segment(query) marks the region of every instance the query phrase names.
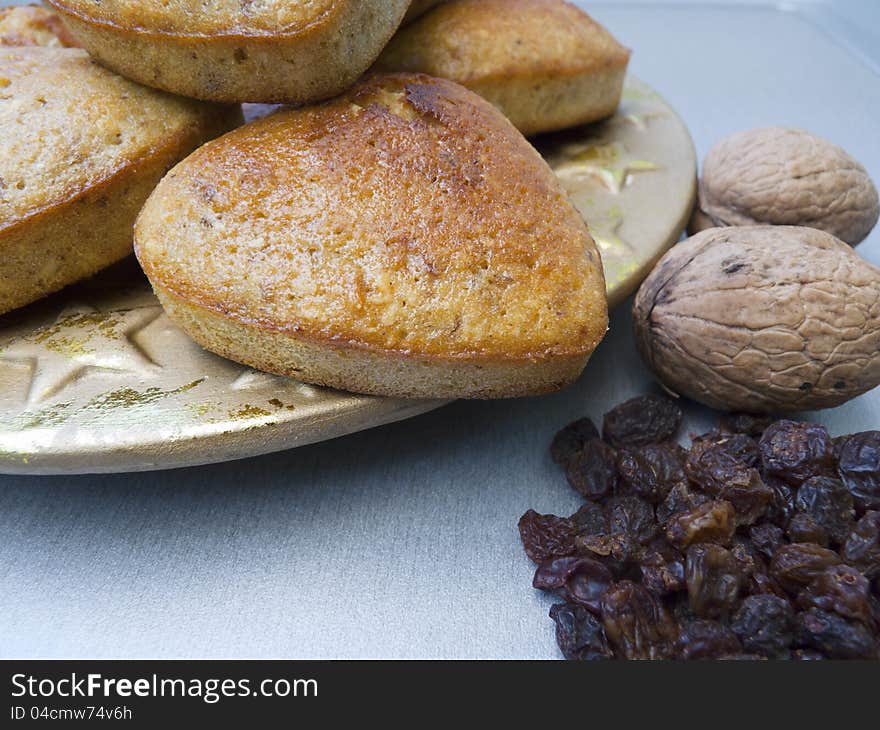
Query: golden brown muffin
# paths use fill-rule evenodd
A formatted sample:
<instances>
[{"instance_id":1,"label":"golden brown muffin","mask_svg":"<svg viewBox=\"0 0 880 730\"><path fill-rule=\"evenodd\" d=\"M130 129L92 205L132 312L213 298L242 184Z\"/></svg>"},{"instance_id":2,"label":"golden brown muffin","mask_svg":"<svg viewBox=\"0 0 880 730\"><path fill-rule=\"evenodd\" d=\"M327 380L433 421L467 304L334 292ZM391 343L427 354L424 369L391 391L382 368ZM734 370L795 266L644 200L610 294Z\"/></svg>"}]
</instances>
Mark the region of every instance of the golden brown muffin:
<instances>
[{"instance_id":1,"label":"golden brown muffin","mask_svg":"<svg viewBox=\"0 0 880 730\"><path fill-rule=\"evenodd\" d=\"M19 7L0 8L0 46L34 46L57 47L77 47L76 41L65 27L56 13L38 6L17 6Z\"/></svg>"},{"instance_id":2,"label":"golden brown muffin","mask_svg":"<svg viewBox=\"0 0 880 730\"><path fill-rule=\"evenodd\" d=\"M585 224L538 153L491 105L453 82L419 75L398 74L368 78L345 95L321 106L280 112L236 130L200 149L169 172L148 201L135 227L135 253L169 315L206 349L262 370L350 391L402 397L506 397L553 391L575 380L608 327L605 288L600 258Z\"/></svg>"},{"instance_id":3,"label":"golden brown muffin","mask_svg":"<svg viewBox=\"0 0 880 730\"><path fill-rule=\"evenodd\" d=\"M408 24L416 19L432 8L444 1L445 0L413 0L404 18L403 24Z\"/></svg>"},{"instance_id":4,"label":"golden brown muffin","mask_svg":"<svg viewBox=\"0 0 880 730\"><path fill-rule=\"evenodd\" d=\"M307 2L218 0L64 0L50 0L84 48L106 66L138 82L189 97L213 101L304 104L337 95L352 84L375 59L399 25L409 4L408 0L311 0Z\"/></svg>"},{"instance_id":5,"label":"golden brown muffin","mask_svg":"<svg viewBox=\"0 0 880 730\"><path fill-rule=\"evenodd\" d=\"M619 103L630 52L622 46L600 25L579 9L561 0L453 0L440 6L414 23L399 31L383 52L375 66L378 70L420 72L453 80L476 92L499 108L523 134L530 135L557 130L598 120L613 114Z\"/></svg>"},{"instance_id":6,"label":"golden brown muffin","mask_svg":"<svg viewBox=\"0 0 880 730\"><path fill-rule=\"evenodd\" d=\"M13 47L0 49L0 134L5 150L0 159L0 313L28 303L98 271L131 253L132 225L141 206L167 169L203 142L232 127L240 118L240 108L223 108L175 97L140 86L98 66L82 49Z\"/></svg>"}]
</instances>

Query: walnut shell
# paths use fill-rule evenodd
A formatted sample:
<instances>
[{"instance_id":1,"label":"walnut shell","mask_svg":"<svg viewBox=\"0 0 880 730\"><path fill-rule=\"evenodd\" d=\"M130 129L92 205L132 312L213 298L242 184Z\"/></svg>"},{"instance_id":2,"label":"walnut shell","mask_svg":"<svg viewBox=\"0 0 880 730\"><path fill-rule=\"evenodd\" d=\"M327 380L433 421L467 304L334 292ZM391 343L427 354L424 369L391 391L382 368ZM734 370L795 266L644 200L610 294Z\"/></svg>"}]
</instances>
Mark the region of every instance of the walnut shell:
<instances>
[{"instance_id":1,"label":"walnut shell","mask_svg":"<svg viewBox=\"0 0 880 730\"><path fill-rule=\"evenodd\" d=\"M880 216L880 201L877 190L864 167L840 148L826 140L799 129L773 127L748 130L731 135L714 146L705 157L698 193L698 209L688 228L692 233L713 226L738 226L760 224L805 226L825 231L852 245L858 244L869 234Z\"/></svg>"},{"instance_id":2,"label":"walnut shell","mask_svg":"<svg viewBox=\"0 0 880 730\"><path fill-rule=\"evenodd\" d=\"M668 388L717 409L752 412L810 410L836 406L880 384L880 270L862 259L848 246L827 233L805 227L755 226L708 229L673 247L659 262L638 291L633 308L636 342L643 359Z\"/></svg>"}]
</instances>

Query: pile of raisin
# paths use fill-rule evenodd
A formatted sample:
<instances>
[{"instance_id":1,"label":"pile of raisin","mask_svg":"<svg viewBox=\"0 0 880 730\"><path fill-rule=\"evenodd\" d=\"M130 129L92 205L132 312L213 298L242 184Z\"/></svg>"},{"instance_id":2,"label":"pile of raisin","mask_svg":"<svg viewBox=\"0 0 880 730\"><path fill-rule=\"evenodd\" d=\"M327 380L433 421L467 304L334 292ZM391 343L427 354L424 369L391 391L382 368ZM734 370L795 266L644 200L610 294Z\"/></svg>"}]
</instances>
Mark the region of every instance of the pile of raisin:
<instances>
[{"instance_id":1,"label":"pile of raisin","mask_svg":"<svg viewBox=\"0 0 880 730\"><path fill-rule=\"evenodd\" d=\"M568 659L880 659L880 430L831 438L823 425L742 414L725 415L711 432L693 438L689 451L675 441L683 415L671 399L648 394L625 402L605 415L601 435L590 419L580 419L561 430L550 445L551 456L586 503L570 518L527 511L518 524L526 554L537 565L533 586L561 597L550 611L561 653Z\"/></svg>"}]
</instances>

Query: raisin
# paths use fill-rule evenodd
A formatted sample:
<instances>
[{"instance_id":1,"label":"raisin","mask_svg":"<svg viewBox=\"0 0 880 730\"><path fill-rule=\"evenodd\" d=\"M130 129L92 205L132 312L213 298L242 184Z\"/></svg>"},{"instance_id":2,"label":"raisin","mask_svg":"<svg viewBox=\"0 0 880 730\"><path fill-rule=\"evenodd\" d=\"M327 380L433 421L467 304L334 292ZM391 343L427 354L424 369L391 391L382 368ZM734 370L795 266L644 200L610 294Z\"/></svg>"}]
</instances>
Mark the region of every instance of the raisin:
<instances>
[{"instance_id":1,"label":"raisin","mask_svg":"<svg viewBox=\"0 0 880 730\"><path fill-rule=\"evenodd\" d=\"M710 501L691 510L673 515L667 524L666 537L673 546L683 549L694 543L704 543L708 542L729 545L736 529L735 512L732 504L725 501Z\"/></svg>"},{"instance_id":2,"label":"raisin","mask_svg":"<svg viewBox=\"0 0 880 730\"><path fill-rule=\"evenodd\" d=\"M743 579L747 581L751 579L752 575L759 572L766 572L766 566L757 548L745 537L738 535L733 538L733 545L728 548L736 561Z\"/></svg>"},{"instance_id":3,"label":"raisin","mask_svg":"<svg viewBox=\"0 0 880 730\"><path fill-rule=\"evenodd\" d=\"M773 556L770 567L770 573L789 594L795 595L828 568L841 563L841 558L835 551L810 543L795 543L780 548Z\"/></svg>"},{"instance_id":4,"label":"raisin","mask_svg":"<svg viewBox=\"0 0 880 730\"><path fill-rule=\"evenodd\" d=\"M778 477L792 486L798 486L810 477L830 472L833 465L833 447L830 436L824 426L815 423L781 420L775 422L766 429L759 443L762 465L766 475Z\"/></svg>"},{"instance_id":5,"label":"raisin","mask_svg":"<svg viewBox=\"0 0 880 730\"><path fill-rule=\"evenodd\" d=\"M574 525L571 519L559 517L551 514L543 515L529 509L520 519L518 525L523 546L528 557L535 563L541 563L554 556L563 556L573 554L575 550L575 536Z\"/></svg>"},{"instance_id":6,"label":"raisin","mask_svg":"<svg viewBox=\"0 0 880 730\"><path fill-rule=\"evenodd\" d=\"M876 583L880 587L880 511L869 511L856 523L845 542L841 552L844 561L856 567L869 579L877 579Z\"/></svg>"},{"instance_id":7,"label":"raisin","mask_svg":"<svg viewBox=\"0 0 880 730\"><path fill-rule=\"evenodd\" d=\"M644 446L653 443L659 443L672 439L679 429L682 418L681 409L671 399L654 395L645 395L628 400L605 414L603 422L603 439L616 448Z\"/></svg>"},{"instance_id":8,"label":"raisin","mask_svg":"<svg viewBox=\"0 0 880 730\"><path fill-rule=\"evenodd\" d=\"M880 509L880 431L868 431L852 435L845 440L840 449L838 472L845 485L853 497L857 508L862 511Z\"/></svg>"},{"instance_id":9,"label":"raisin","mask_svg":"<svg viewBox=\"0 0 880 730\"><path fill-rule=\"evenodd\" d=\"M605 414L601 440L589 418L571 423L557 434L549 450L574 489L588 501L570 518L526 512L518 525L527 554L537 565L532 585L563 598L550 611L562 653L570 659L714 659L719 660L877 658L880 623L880 510L871 508L880 504L880 430L831 439L822 425L741 414L723 415L716 430L694 437L689 451L671 441L682 420L676 403L654 395L633 399Z\"/></svg>"},{"instance_id":10,"label":"raisin","mask_svg":"<svg viewBox=\"0 0 880 730\"><path fill-rule=\"evenodd\" d=\"M841 480L823 475L807 479L798 489L795 505L798 511L810 515L816 523L826 530L833 543L840 544L845 541L853 526L854 513L852 496Z\"/></svg>"},{"instance_id":11,"label":"raisin","mask_svg":"<svg viewBox=\"0 0 880 730\"><path fill-rule=\"evenodd\" d=\"M783 530L774 524L768 523L762 523L750 527L748 533L753 545L763 556L769 560L773 555L785 542Z\"/></svg>"},{"instance_id":12,"label":"raisin","mask_svg":"<svg viewBox=\"0 0 880 730\"><path fill-rule=\"evenodd\" d=\"M624 577L629 571L631 565L639 560L645 549L630 535L623 533L612 534L608 533L578 536L576 539L577 553L599 558L617 577Z\"/></svg>"},{"instance_id":13,"label":"raisin","mask_svg":"<svg viewBox=\"0 0 880 730\"><path fill-rule=\"evenodd\" d=\"M675 635L675 627L666 611L646 589L632 581L624 580L612 586L604 593L601 603L602 620L606 635L618 656L625 659L663 659L670 655L672 642Z\"/></svg>"},{"instance_id":14,"label":"raisin","mask_svg":"<svg viewBox=\"0 0 880 730\"><path fill-rule=\"evenodd\" d=\"M674 650L675 658L686 660L715 659L741 653L743 648L735 633L728 627L716 621L698 619L681 626L679 635L675 643Z\"/></svg>"},{"instance_id":15,"label":"raisin","mask_svg":"<svg viewBox=\"0 0 880 730\"><path fill-rule=\"evenodd\" d=\"M654 444L632 449L622 449L618 457L618 467L623 487L650 502L655 503L663 501L675 485L686 485L683 451L677 444Z\"/></svg>"},{"instance_id":16,"label":"raisin","mask_svg":"<svg viewBox=\"0 0 880 730\"><path fill-rule=\"evenodd\" d=\"M561 603L551 606L549 614L556 626L556 641L566 660L597 660L612 659L613 655L606 639L603 624L584 607L573 603Z\"/></svg>"},{"instance_id":17,"label":"raisin","mask_svg":"<svg viewBox=\"0 0 880 730\"><path fill-rule=\"evenodd\" d=\"M549 591L560 591L567 601L580 604L597 613L600 609L600 598L613 579L611 572L602 564L590 558L569 556L549 559L538 566L533 581L533 586L538 589Z\"/></svg>"},{"instance_id":18,"label":"raisin","mask_svg":"<svg viewBox=\"0 0 880 730\"><path fill-rule=\"evenodd\" d=\"M595 438L586 442L580 451L573 455L565 464L565 473L570 486L587 499L595 500L616 492L619 477L616 452L599 439Z\"/></svg>"},{"instance_id":19,"label":"raisin","mask_svg":"<svg viewBox=\"0 0 880 730\"><path fill-rule=\"evenodd\" d=\"M606 512L602 506L593 502L587 502L578 509L578 511L569 518L573 525L573 529L577 535L589 535L606 533L608 530L608 520Z\"/></svg>"},{"instance_id":20,"label":"raisin","mask_svg":"<svg viewBox=\"0 0 880 730\"><path fill-rule=\"evenodd\" d=\"M686 556L686 580L691 609L701 618L723 618L730 613L737 600L742 586L743 580L739 567L733 555L728 550L713 544L699 544L689 547Z\"/></svg>"},{"instance_id":21,"label":"raisin","mask_svg":"<svg viewBox=\"0 0 880 730\"><path fill-rule=\"evenodd\" d=\"M783 481L774 477L764 476L765 485L770 489L770 498L765 517L771 522L782 528L786 527L795 512L795 493L790 486Z\"/></svg>"},{"instance_id":22,"label":"raisin","mask_svg":"<svg viewBox=\"0 0 880 730\"><path fill-rule=\"evenodd\" d=\"M609 522L609 530L611 534L625 534L630 536L639 543L646 544L654 538L658 530L653 507L648 502L634 495L618 495L607 499L606 506Z\"/></svg>"},{"instance_id":23,"label":"raisin","mask_svg":"<svg viewBox=\"0 0 880 730\"><path fill-rule=\"evenodd\" d=\"M691 489L687 484L680 484L673 487L663 502L656 507L656 513L657 521L661 524L666 524L671 516L679 512L683 512L691 510L700 505L710 501L710 497L706 495Z\"/></svg>"},{"instance_id":24,"label":"raisin","mask_svg":"<svg viewBox=\"0 0 880 730\"><path fill-rule=\"evenodd\" d=\"M817 544L823 547L829 547L830 539L828 532L821 525L817 524L813 517L805 513L798 513L792 517L786 530L786 535L791 542L800 543L812 543Z\"/></svg>"},{"instance_id":25,"label":"raisin","mask_svg":"<svg viewBox=\"0 0 880 730\"><path fill-rule=\"evenodd\" d=\"M773 595L755 595L745 598L732 619L731 628L739 638L745 650L770 658L782 658L786 656L793 641L793 625L794 613L788 601Z\"/></svg>"},{"instance_id":26,"label":"raisin","mask_svg":"<svg viewBox=\"0 0 880 730\"><path fill-rule=\"evenodd\" d=\"M723 415L719 422L720 431L743 434L754 437L760 437L766 429L773 421L772 417L763 415L740 413Z\"/></svg>"},{"instance_id":27,"label":"raisin","mask_svg":"<svg viewBox=\"0 0 880 730\"><path fill-rule=\"evenodd\" d=\"M790 659L794 661L817 661L826 660L825 655L820 652L806 649L798 649L790 653Z\"/></svg>"},{"instance_id":28,"label":"raisin","mask_svg":"<svg viewBox=\"0 0 880 730\"><path fill-rule=\"evenodd\" d=\"M692 443L692 448L701 451L711 449L719 454L723 454L729 463L737 463L751 467L758 466L760 462L760 453L757 442L752 438L743 434L734 434L722 432L709 432L711 433L695 438Z\"/></svg>"},{"instance_id":29,"label":"raisin","mask_svg":"<svg viewBox=\"0 0 880 730\"><path fill-rule=\"evenodd\" d=\"M565 469L569 461L582 450L585 444L592 439L597 439L599 435L597 428L589 418L582 418L567 425L554 436L550 446L551 457L556 464Z\"/></svg>"},{"instance_id":30,"label":"raisin","mask_svg":"<svg viewBox=\"0 0 880 730\"><path fill-rule=\"evenodd\" d=\"M601 534L581 535L576 538L577 551L613 560L611 567L617 575L625 575L630 564L639 560L644 550L643 546L650 542L657 534L657 526L652 505L634 495L617 495L607 499L605 507L608 520L608 531Z\"/></svg>"},{"instance_id":31,"label":"raisin","mask_svg":"<svg viewBox=\"0 0 880 730\"><path fill-rule=\"evenodd\" d=\"M748 595L773 595L788 601L788 594L770 574L765 570L756 570L750 577L747 588Z\"/></svg>"},{"instance_id":32,"label":"raisin","mask_svg":"<svg viewBox=\"0 0 880 730\"><path fill-rule=\"evenodd\" d=\"M795 640L800 647L817 650L832 659L877 659L877 647L871 632L862 624L850 622L836 614L813 608L798 614L795 618Z\"/></svg>"},{"instance_id":33,"label":"raisin","mask_svg":"<svg viewBox=\"0 0 880 730\"><path fill-rule=\"evenodd\" d=\"M814 579L798 596L797 605L804 609L815 608L835 613L847 619L861 622L869 626L874 624L869 600L870 592L869 582L857 569L843 565L838 565L829 568Z\"/></svg>"},{"instance_id":34,"label":"raisin","mask_svg":"<svg viewBox=\"0 0 880 730\"><path fill-rule=\"evenodd\" d=\"M770 490L764 483L757 469L748 466L726 450L725 444L713 443L703 443L693 448L686 463L687 475L699 488L718 499L729 501L735 507L737 524L742 525L752 524L757 521L765 514L772 495Z\"/></svg>"},{"instance_id":35,"label":"raisin","mask_svg":"<svg viewBox=\"0 0 880 730\"><path fill-rule=\"evenodd\" d=\"M659 597L686 589L684 558L682 554L670 546L658 540L644 555L640 561L639 566L642 583L649 592Z\"/></svg>"}]
</instances>

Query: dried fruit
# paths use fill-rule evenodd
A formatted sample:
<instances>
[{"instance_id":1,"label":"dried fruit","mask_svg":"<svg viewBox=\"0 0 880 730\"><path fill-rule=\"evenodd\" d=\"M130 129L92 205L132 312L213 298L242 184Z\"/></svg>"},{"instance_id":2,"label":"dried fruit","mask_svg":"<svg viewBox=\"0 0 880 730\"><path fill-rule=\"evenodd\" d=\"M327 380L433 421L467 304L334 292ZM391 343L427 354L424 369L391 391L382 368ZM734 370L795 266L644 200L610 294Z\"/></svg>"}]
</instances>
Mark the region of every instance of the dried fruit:
<instances>
[{"instance_id":1,"label":"dried fruit","mask_svg":"<svg viewBox=\"0 0 880 730\"><path fill-rule=\"evenodd\" d=\"M661 444L650 444L644 447L623 449L618 456L618 467L623 488L634 493L648 501L654 503L662 502L674 486L687 484L684 468L684 458L681 448L675 444L663 443Z\"/></svg>"},{"instance_id":2,"label":"dried fruit","mask_svg":"<svg viewBox=\"0 0 880 730\"><path fill-rule=\"evenodd\" d=\"M764 476L764 481L770 492L770 498L765 515L768 520L778 526L784 528L795 513L795 491L783 481L775 477L769 476Z\"/></svg>"},{"instance_id":3,"label":"dried fruit","mask_svg":"<svg viewBox=\"0 0 880 730\"><path fill-rule=\"evenodd\" d=\"M744 581L748 582L754 574L766 572L766 565L760 553L747 537L740 535L733 537L733 543L729 549L736 562Z\"/></svg>"},{"instance_id":4,"label":"dried fruit","mask_svg":"<svg viewBox=\"0 0 880 730\"><path fill-rule=\"evenodd\" d=\"M825 655L818 651L803 649L797 649L791 653L790 658L794 661L820 661L826 659Z\"/></svg>"},{"instance_id":5,"label":"dried fruit","mask_svg":"<svg viewBox=\"0 0 880 730\"><path fill-rule=\"evenodd\" d=\"M658 540L658 544L654 545L646 551L639 564L642 583L648 591L656 596L660 597L686 589L685 574L685 561L683 555L670 546Z\"/></svg>"},{"instance_id":6,"label":"dried fruit","mask_svg":"<svg viewBox=\"0 0 880 730\"><path fill-rule=\"evenodd\" d=\"M788 601L775 595L754 595L744 599L732 620L731 627L742 643L744 649L770 658L782 658L786 656L793 641L793 625L794 613Z\"/></svg>"},{"instance_id":7,"label":"dried fruit","mask_svg":"<svg viewBox=\"0 0 880 730\"><path fill-rule=\"evenodd\" d=\"M760 224L807 226L825 231L854 246L866 237L876 223L880 209L877 191L864 167L839 147L824 139L801 129L778 127L744 130L725 138L711 149L704 160L699 189L699 209L705 217L705 226L739 226Z\"/></svg>"},{"instance_id":8,"label":"dried fruit","mask_svg":"<svg viewBox=\"0 0 880 730\"><path fill-rule=\"evenodd\" d=\"M561 591L566 601L580 604L597 613L599 612L601 596L613 580L612 574L604 565L590 558L569 556L560 558L552 558L538 565L532 584L537 589L552 591Z\"/></svg>"},{"instance_id":9,"label":"dried fruit","mask_svg":"<svg viewBox=\"0 0 880 730\"><path fill-rule=\"evenodd\" d=\"M637 346L645 362L668 389L718 409L769 412L809 410L837 406L880 384L880 309L876 305L880 283L880 270L860 258L850 247L826 233L808 228L758 226L707 230L671 248L645 280L634 301L633 316Z\"/></svg>"},{"instance_id":10,"label":"dried fruit","mask_svg":"<svg viewBox=\"0 0 880 730\"><path fill-rule=\"evenodd\" d=\"M742 652L742 645L734 632L726 626L716 621L698 619L681 626L679 636L675 643L674 652L676 658L686 660L716 659L723 658Z\"/></svg>"},{"instance_id":11,"label":"dried fruit","mask_svg":"<svg viewBox=\"0 0 880 730\"><path fill-rule=\"evenodd\" d=\"M601 605L602 620L606 635L618 656L627 659L660 659L669 657L675 632L675 627L665 610L646 589L630 581L624 579L610 588L603 595Z\"/></svg>"},{"instance_id":12,"label":"dried fruit","mask_svg":"<svg viewBox=\"0 0 880 730\"><path fill-rule=\"evenodd\" d=\"M748 465L748 461L757 457L757 448L749 437L733 436L722 440L696 441L686 461L686 472L689 479L704 491L720 499L729 501L736 509L736 521L738 525L752 524L764 516L772 495L771 491L764 483L758 471ZM753 450L743 447L743 439L751 442Z\"/></svg>"},{"instance_id":13,"label":"dried fruit","mask_svg":"<svg viewBox=\"0 0 880 730\"><path fill-rule=\"evenodd\" d=\"M542 515L530 509L520 519L518 525L522 543L526 553L533 562L539 564L552 557L569 555L575 552L575 535L573 522L569 519L555 516L550 514Z\"/></svg>"},{"instance_id":14,"label":"dried fruit","mask_svg":"<svg viewBox=\"0 0 880 730\"><path fill-rule=\"evenodd\" d=\"M802 588L810 584L814 579L828 568L840 564L842 560L838 554L832 550L809 543L797 543L781 547L773 556L770 567L771 576L791 595L797 595Z\"/></svg>"},{"instance_id":15,"label":"dried fruit","mask_svg":"<svg viewBox=\"0 0 880 730\"><path fill-rule=\"evenodd\" d=\"M830 436L824 426L815 423L780 420L768 427L759 443L763 468L766 474L779 478L793 486L798 486L811 477L830 470L833 466L833 447Z\"/></svg>"},{"instance_id":16,"label":"dried fruit","mask_svg":"<svg viewBox=\"0 0 880 730\"><path fill-rule=\"evenodd\" d=\"M710 542L728 546L736 529L736 514L732 504L725 501L711 501L692 510L673 515L667 524L666 536L671 545L683 549L692 544Z\"/></svg>"},{"instance_id":17,"label":"dried fruit","mask_svg":"<svg viewBox=\"0 0 880 730\"><path fill-rule=\"evenodd\" d=\"M738 413L723 415L719 422L719 429L723 432L744 434L752 437L759 438L767 427L771 424L773 420L771 416L760 414Z\"/></svg>"},{"instance_id":18,"label":"dried fruit","mask_svg":"<svg viewBox=\"0 0 880 730\"><path fill-rule=\"evenodd\" d=\"M786 530L786 534L790 541L794 543L813 543L824 547L828 547L830 542L830 538L827 530L816 522L810 514L802 513L797 513L790 521Z\"/></svg>"},{"instance_id":19,"label":"dried fruit","mask_svg":"<svg viewBox=\"0 0 880 730\"><path fill-rule=\"evenodd\" d=\"M550 446L551 457L556 464L565 469L570 459L579 453L588 441L600 437L597 428L589 418L581 418L567 425L554 436Z\"/></svg>"},{"instance_id":20,"label":"dried fruit","mask_svg":"<svg viewBox=\"0 0 880 730\"><path fill-rule=\"evenodd\" d=\"M714 618L725 617L730 613L738 598L743 582L743 578L734 556L727 550L719 546L711 544L700 544L689 547L686 556L686 578L690 607L696 615L702 618Z\"/></svg>"},{"instance_id":21,"label":"dried fruit","mask_svg":"<svg viewBox=\"0 0 880 730\"><path fill-rule=\"evenodd\" d=\"M880 509L880 431L868 431L849 436L840 447L838 471L841 478L853 497L856 505L861 510Z\"/></svg>"},{"instance_id":22,"label":"dried fruit","mask_svg":"<svg viewBox=\"0 0 880 730\"><path fill-rule=\"evenodd\" d=\"M693 490L687 484L678 484L669 493L664 501L655 508L657 520L661 524L666 524L671 516L679 512L685 512L711 500L709 496Z\"/></svg>"},{"instance_id":23,"label":"dried fruit","mask_svg":"<svg viewBox=\"0 0 880 730\"><path fill-rule=\"evenodd\" d=\"M616 492L619 476L617 464L617 455L609 446L599 439L595 438L587 441L578 452L571 456L564 467L567 480L572 487L585 498L595 500Z\"/></svg>"},{"instance_id":24,"label":"dried fruit","mask_svg":"<svg viewBox=\"0 0 880 730\"><path fill-rule=\"evenodd\" d=\"M717 458L724 457L721 463L738 464L751 467L759 465L760 455L757 442L754 438L745 434L716 431L693 439L691 452L702 452L710 448L714 450Z\"/></svg>"},{"instance_id":25,"label":"dried fruit","mask_svg":"<svg viewBox=\"0 0 880 730\"><path fill-rule=\"evenodd\" d=\"M880 579L880 515L880 511L868 511L855 525L843 546L841 553L844 560L858 569L869 579ZM875 583L880 587L880 580Z\"/></svg>"},{"instance_id":26,"label":"dried fruit","mask_svg":"<svg viewBox=\"0 0 880 730\"><path fill-rule=\"evenodd\" d=\"M598 660L614 658L608 645L602 623L584 607L573 603L560 603L551 606L549 615L556 625L556 636L557 642L565 658L571 660Z\"/></svg>"},{"instance_id":27,"label":"dried fruit","mask_svg":"<svg viewBox=\"0 0 880 730\"><path fill-rule=\"evenodd\" d=\"M606 503L606 509L609 521L609 530L611 534L627 534L641 544L646 544L652 540L658 531L653 508L648 502L634 495L617 495L608 499Z\"/></svg>"},{"instance_id":28,"label":"dried fruit","mask_svg":"<svg viewBox=\"0 0 880 730\"><path fill-rule=\"evenodd\" d=\"M799 646L820 651L829 658L840 659L877 659L877 647L871 632L862 624L850 622L838 615L814 608L798 614L795 618L795 639Z\"/></svg>"},{"instance_id":29,"label":"dried fruit","mask_svg":"<svg viewBox=\"0 0 880 730\"><path fill-rule=\"evenodd\" d=\"M748 533L754 547L767 559L771 559L773 555L784 543L784 534L781 528L775 525L768 523L761 523L750 528Z\"/></svg>"},{"instance_id":30,"label":"dried fruit","mask_svg":"<svg viewBox=\"0 0 880 730\"><path fill-rule=\"evenodd\" d=\"M857 621L870 626L873 622L869 597L869 582L860 572L850 566L838 565L829 568L818 576L798 595L797 602L798 606L804 609L815 608L835 613L846 619Z\"/></svg>"},{"instance_id":31,"label":"dried fruit","mask_svg":"<svg viewBox=\"0 0 880 730\"><path fill-rule=\"evenodd\" d=\"M682 412L678 405L669 399L661 396L651 395L644 395L626 401L604 415L602 438L616 448L643 446L670 440L676 435L682 419Z\"/></svg>"},{"instance_id":32,"label":"dried fruit","mask_svg":"<svg viewBox=\"0 0 880 730\"><path fill-rule=\"evenodd\" d=\"M578 511L569 518L573 525L574 532L579 536L607 533L608 529L608 519L604 507L594 502L587 502L578 509Z\"/></svg>"},{"instance_id":33,"label":"dried fruit","mask_svg":"<svg viewBox=\"0 0 880 730\"><path fill-rule=\"evenodd\" d=\"M822 476L817 476L806 480L798 490L795 505L797 510L808 515L825 530L832 541L836 544L844 543L852 528L854 515L853 500L846 486L839 479Z\"/></svg>"},{"instance_id":34,"label":"dried fruit","mask_svg":"<svg viewBox=\"0 0 880 730\"><path fill-rule=\"evenodd\" d=\"M878 431L831 439L822 426L739 414L722 418L716 431L694 436L688 451L670 441L614 447L592 436L588 422L574 422L557 439L557 454L573 483L588 500L570 518L528 512L519 521L526 553L538 563L533 583L536 588L557 593L564 601L551 609L560 648L568 658L794 659L863 658L876 655L880 633L880 510L865 510L859 520L856 494L870 494L875 478L872 462ZM623 423L642 439L662 433L654 414L644 418L616 409L609 414L610 433ZM849 447L850 458L838 479L837 461Z\"/></svg>"}]
</instances>

